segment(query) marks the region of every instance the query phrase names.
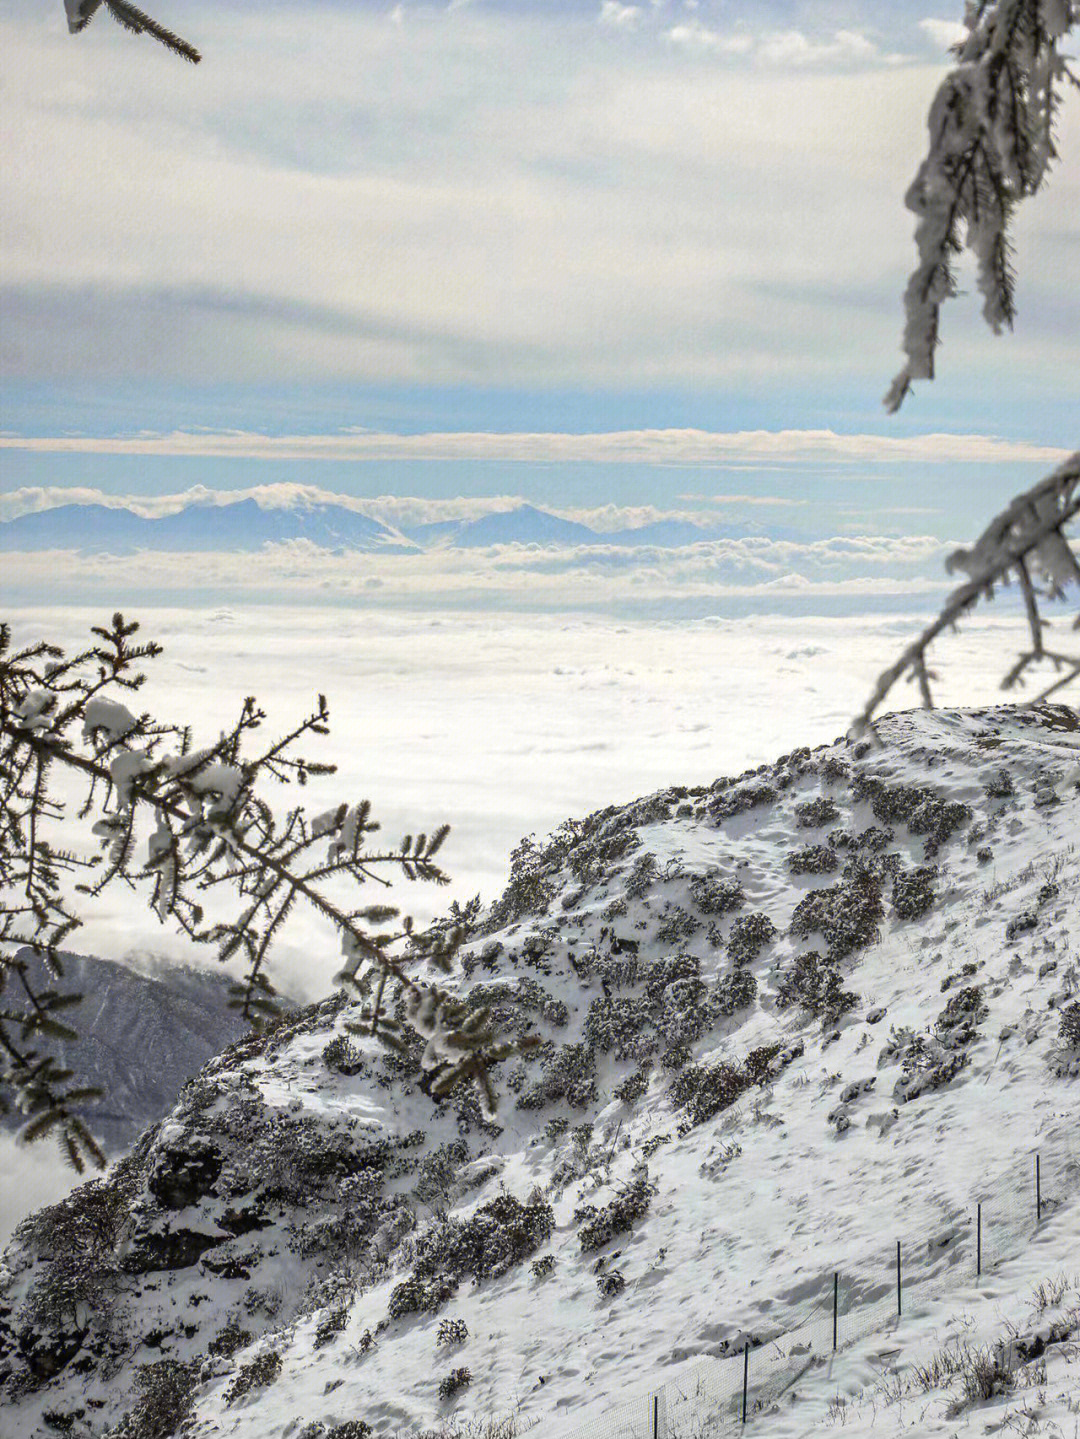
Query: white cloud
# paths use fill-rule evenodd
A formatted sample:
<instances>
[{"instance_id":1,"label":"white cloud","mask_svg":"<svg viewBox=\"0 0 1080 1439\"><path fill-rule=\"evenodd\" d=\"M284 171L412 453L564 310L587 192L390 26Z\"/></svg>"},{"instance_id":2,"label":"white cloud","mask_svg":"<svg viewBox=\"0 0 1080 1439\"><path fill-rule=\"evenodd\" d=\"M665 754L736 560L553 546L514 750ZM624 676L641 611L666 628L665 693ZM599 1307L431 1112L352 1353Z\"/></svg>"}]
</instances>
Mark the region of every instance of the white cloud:
<instances>
[{"instance_id":1,"label":"white cloud","mask_svg":"<svg viewBox=\"0 0 1080 1439\"><path fill-rule=\"evenodd\" d=\"M938 65L894 71L849 37L782 75L737 53L714 65L659 40L671 12L656 15L657 45L619 45L590 17L496 15L476 6L449 12L418 6L400 29L362 9L334 14L334 45L299 45L318 13L274 8L244 26L208 9L197 39L213 60L193 73L148 49L137 64L105 27L74 42L25 16L0 19L0 77L5 99L3 363L12 376L278 381L284 377L443 383L764 383L866 373L867 355L878 355L883 389L898 341L898 296L913 248L900 200L913 168ZM1039 299L1068 268L1079 184L1063 166L1038 208L1041 253L1022 252L1025 330L1048 375L1065 373L1066 359L1035 326ZM79 215L78 244L56 216ZM1063 113L1062 149L1075 148ZM981 331L973 354L991 353Z\"/></svg>"},{"instance_id":2,"label":"white cloud","mask_svg":"<svg viewBox=\"0 0 1080 1439\"><path fill-rule=\"evenodd\" d=\"M960 22L950 19L925 18L919 21L919 27L935 45L945 50L966 39L969 33L967 27Z\"/></svg>"},{"instance_id":3,"label":"white cloud","mask_svg":"<svg viewBox=\"0 0 1080 1439\"><path fill-rule=\"evenodd\" d=\"M565 547L503 545L480 549L440 549L409 555L331 553L304 539L266 545L256 554L204 553L195 556L149 552L120 557L59 552L4 554L5 582L14 590L41 590L111 603L121 593L188 596L193 587L216 603L251 601L357 603L456 610L599 611L609 615L634 614L645 604L651 613L705 612L770 593L785 592L847 603L855 613L868 597L926 596L944 589L943 560L954 546L930 536L849 535L814 541L775 540L766 536L702 542L677 549L595 543Z\"/></svg>"},{"instance_id":4,"label":"white cloud","mask_svg":"<svg viewBox=\"0 0 1080 1439\"><path fill-rule=\"evenodd\" d=\"M600 11L599 18L601 24L615 28L630 29L636 29L641 19L642 13L640 6L622 4L617 0L603 0Z\"/></svg>"},{"instance_id":5,"label":"white cloud","mask_svg":"<svg viewBox=\"0 0 1080 1439\"><path fill-rule=\"evenodd\" d=\"M905 462L925 464L1032 462L1053 465L1068 457L1069 449L1037 443L976 434L927 434L906 436L838 433L828 430L710 432L696 429L659 429L592 433L456 432L401 434L359 430L323 435L272 436L245 432L176 431L171 433L104 436L0 436L0 448L38 453L335 461L488 461L534 463L572 462L677 466L747 466L825 462L856 465Z\"/></svg>"},{"instance_id":6,"label":"white cloud","mask_svg":"<svg viewBox=\"0 0 1080 1439\"><path fill-rule=\"evenodd\" d=\"M772 33L762 38L757 47L756 54L767 63L778 66L816 66L873 60L880 57L879 46L857 31L837 30L831 40L814 40L798 30L791 29Z\"/></svg>"},{"instance_id":7,"label":"white cloud","mask_svg":"<svg viewBox=\"0 0 1080 1439\"><path fill-rule=\"evenodd\" d=\"M754 41L750 35L722 34L698 21L689 21L673 26L666 32L667 38L672 45L694 51L731 55L746 55L753 49Z\"/></svg>"}]
</instances>

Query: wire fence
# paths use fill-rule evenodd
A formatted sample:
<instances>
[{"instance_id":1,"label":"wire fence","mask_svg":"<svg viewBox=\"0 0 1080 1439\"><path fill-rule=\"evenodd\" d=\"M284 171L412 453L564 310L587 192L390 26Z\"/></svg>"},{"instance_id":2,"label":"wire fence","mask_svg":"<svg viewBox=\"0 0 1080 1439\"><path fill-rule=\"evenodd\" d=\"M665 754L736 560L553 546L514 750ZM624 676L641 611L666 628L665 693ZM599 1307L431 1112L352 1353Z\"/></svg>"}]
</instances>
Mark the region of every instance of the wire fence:
<instances>
[{"instance_id":1,"label":"wire fence","mask_svg":"<svg viewBox=\"0 0 1080 1439\"><path fill-rule=\"evenodd\" d=\"M751 1430L756 1417L770 1410L808 1368L894 1322L911 1316L1020 1253L1044 1221L1080 1190L1080 1141L1072 1124L1039 1136L1037 1148L992 1179L973 1187L968 1211L946 1214L927 1205L917 1225L907 1215L904 1232L886 1245L867 1245L851 1268L860 1272L856 1282L839 1271L822 1274L819 1293L790 1314L792 1323L767 1338L750 1340L732 1357L706 1359L660 1387L560 1435L558 1439L714 1439Z\"/></svg>"}]
</instances>

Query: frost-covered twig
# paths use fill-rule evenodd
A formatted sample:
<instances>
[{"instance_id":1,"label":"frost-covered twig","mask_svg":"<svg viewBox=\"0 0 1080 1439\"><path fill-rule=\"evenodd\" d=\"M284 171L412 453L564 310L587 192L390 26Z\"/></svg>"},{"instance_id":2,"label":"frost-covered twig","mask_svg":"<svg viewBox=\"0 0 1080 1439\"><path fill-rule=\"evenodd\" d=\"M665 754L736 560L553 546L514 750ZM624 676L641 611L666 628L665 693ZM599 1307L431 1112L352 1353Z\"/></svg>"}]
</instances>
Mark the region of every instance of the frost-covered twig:
<instances>
[{"instance_id":1,"label":"frost-covered twig","mask_svg":"<svg viewBox=\"0 0 1080 1439\"><path fill-rule=\"evenodd\" d=\"M1080 0L975 0L966 7L967 38L953 48L959 62L940 86L929 113L930 146L904 201L919 220L915 235L920 261L909 281L904 298L906 320L902 347L908 359L883 400L889 413L898 410L915 379L933 379L942 302L955 293L954 261L968 247L976 259L978 286L984 297L983 315L996 333L1013 323L1015 308L1009 227L1016 202L1037 192L1055 156L1053 125L1064 81L1080 84L1061 55L1060 42L1080 20Z\"/></svg>"},{"instance_id":2,"label":"frost-covered twig","mask_svg":"<svg viewBox=\"0 0 1080 1439\"><path fill-rule=\"evenodd\" d=\"M145 33L150 35L176 54L192 63L199 63L201 56L197 49L146 14L128 0L65 0L69 31L73 33L81 32L88 24L102 3L117 22L132 33L138 34Z\"/></svg>"},{"instance_id":3,"label":"frost-covered twig","mask_svg":"<svg viewBox=\"0 0 1080 1439\"><path fill-rule=\"evenodd\" d=\"M404 1016L428 1042L422 1066L430 1072L432 1095L446 1095L463 1079L476 1082L485 1111L495 1110L487 1067L533 1041L501 1045L486 1019L429 982L411 978L405 964L423 959L446 973L465 929L454 920L419 935L406 917L396 932L384 927L400 917L396 908L377 904L351 912L327 892L326 882L378 880L388 866L410 880L447 881L436 860L449 827L406 837L398 848L368 849L368 836L378 830L367 803L340 804L314 817L297 807L280 820L256 791L260 778L300 782L335 769L288 753L301 736L327 734L328 706L321 695L314 713L251 759L244 748L265 717L253 698L244 700L238 720L214 745L193 750L189 730L136 715L103 691L113 685L135 691L144 679L134 665L161 652L158 645L132 643L138 625L116 614L110 627L95 627L96 645L71 657L44 643L12 654L9 629L0 624L0 990L14 976L25 996L19 1009L0 1004L0 1053L8 1060L0 1082L28 1117L24 1138L57 1132L74 1167L103 1159L77 1112L93 1092L68 1085L71 1074L29 1046L41 1038L78 1038L58 1013L76 1004L82 996L34 986L19 950L30 949L55 981L63 978L63 946L77 927L76 896L97 894L115 880L150 886L149 901L161 921L173 920L192 941L216 945L221 961L238 954L248 961L244 979L233 986L231 1003L254 1025L275 1016L275 991L266 974L267 959L297 901L308 905L338 931L345 961L337 981L355 998L367 998L371 985L362 965L380 978L359 1027L392 1048L405 1048L401 1019L386 1009L391 998L404 1004ZM102 852L87 861L54 841L70 834L63 805L51 798L50 778L58 767L89 783L89 794L77 817L100 813L91 830ZM214 924L205 921L202 898L210 890L240 899L239 912ZM66 874L98 866L96 883L63 884Z\"/></svg>"},{"instance_id":4,"label":"frost-covered twig","mask_svg":"<svg viewBox=\"0 0 1080 1439\"><path fill-rule=\"evenodd\" d=\"M1042 637L1046 622L1042 617L1032 571L1039 573L1052 596L1061 596L1070 584L1080 584L1080 566L1066 536L1069 524L1080 514L1080 449L1047 478L1015 500L995 518L971 548L958 550L947 560L947 571L963 570L971 578L951 593L938 616L880 677L868 703L854 725L857 732L865 730L896 683L905 676L918 680L924 707L932 707L931 681L934 677L927 663L927 653L934 640L984 597L991 598L995 585L1006 583L1013 573L1021 584L1031 637L1031 648L1023 653L1001 681L1004 689L1019 683L1027 667L1039 661L1051 661L1059 676L1028 703L1035 705L1080 677L1080 656L1046 648ZM1079 614L1073 628L1080 628Z\"/></svg>"}]
</instances>

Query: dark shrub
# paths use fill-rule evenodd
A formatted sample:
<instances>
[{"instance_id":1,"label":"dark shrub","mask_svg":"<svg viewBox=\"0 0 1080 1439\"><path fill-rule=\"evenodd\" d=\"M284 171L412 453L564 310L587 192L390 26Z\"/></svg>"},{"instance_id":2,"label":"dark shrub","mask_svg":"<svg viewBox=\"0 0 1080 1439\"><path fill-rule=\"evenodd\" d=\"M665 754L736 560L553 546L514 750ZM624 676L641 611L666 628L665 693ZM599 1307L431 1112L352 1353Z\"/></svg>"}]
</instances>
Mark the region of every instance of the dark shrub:
<instances>
[{"instance_id":1,"label":"dark shrub","mask_svg":"<svg viewBox=\"0 0 1080 1439\"><path fill-rule=\"evenodd\" d=\"M799 804L795 808L795 813L799 827L808 828L817 827L836 821L839 817L839 810L836 804L831 798L822 796Z\"/></svg>"},{"instance_id":2,"label":"dark shrub","mask_svg":"<svg viewBox=\"0 0 1080 1439\"><path fill-rule=\"evenodd\" d=\"M1036 911L1032 909L1022 911L1007 923L1005 931L1005 937L1007 941L1012 941L1020 935L1034 929L1037 925L1038 919Z\"/></svg>"},{"instance_id":3,"label":"dark shrub","mask_svg":"<svg viewBox=\"0 0 1080 1439\"><path fill-rule=\"evenodd\" d=\"M804 896L793 913L790 929L795 936L805 938L816 931L826 939L830 959L841 959L858 949L875 942L879 936L878 924L883 914L880 880L870 873L862 871L849 881L833 886L816 890Z\"/></svg>"},{"instance_id":4,"label":"dark shrub","mask_svg":"<svg viewBox=\"0 0 1080 1439\"><path fill-rule=\"evenodd\" d=\"M642 1069L631 1074L612 1090L614 1096L624 1103L630 1104L643 1096L648 1086L648 1073Z\"/></svg>"},{"instance_id":5,"label":"dark shrub","mask_svg":"<svg viewBox=\"0 0 1080 1439\"><path fill-rule=\"evenodd\" d=\"M111 1432L113 1439L172 1439L190 1413L197 1381L196 1366L168 1358L152 1364L141 1366L137 1372L135 1384L138 1395L136 1404Z\"/></svg>"},{"instance_id":6,"label":"dark shrub","mask_svg":"<svg viewBox=\"0 0 1080 1439\"><path fill-rule=\"evenodd\" d=\"M898 918L905 920L917 920L932 908L935 898L934 883L937 877L937 868L933 866L923 866L899 873L893 881L892 900L894 910Z\"/></svg>"},{"instance_id":7,"label":"dark shrub","mask_svg":"<svg viewBox=\"0 0 1080 1439\"><path fill-rule=\"evenodd\" d=\"M322 1058L328 1069L346 1076L352 1076L364 1072L365 1064L361 1051L345 1035L337 1035L322 1050Z\"/></svg>"},{"instance_id":8,"label":"dark shrub","mask_svg":"<svg viewBox=\"0 0 1080 1439\"><path fill-rule=\"evenodd\" d=\"M1074 1002L1066 1007L1061 1013L1059 1025L1059 1038L1068 1046L1072 1048L1080 1048L1080 1003Z\"/></svg>"},{"instance_id":9,"label":"dark shrub","mask_svg":"<svg viewBox=\"0 0 1080 1439\"><path fill-rule=\"evenodd\" d=\"M447 1347L464 1343L469 1337L467 1326L463 1319L443 1319L439 1325L436 1342L439 1347Z\"/></svg>"},{"instance_id":10,"label":"dark shrub","mask_svg":"<svg viewBox=\"0 0 1080 1439\"><path fill-rule=\"evenodd\" d=\"M741 908L746 900L738 879L725 879L719 873L711 872L706 874L693 876L689 884L690 896L701 913L707 915L719 915Z\"/></svg>"},{"instance_id":11,"label":"dark shrub","mask_svg":"<svg viewBox=\"0 0 1080 1439\"><path fill-rule=\"evenodd\" d=\"M734 969L717 981L712 998L712 1005L718 1017L728 1017L755 999L758 988L757 981L750 969Z\"/></svg>"},{"instance_id":12,"label":"dark shrub","mask_svg":"<svg viewBox=\"0 0 1080 1439\"><path fill-rule=\"evenodd\" d=\"M656 1186L648 1181L647 1176L639 1176L605 1206L591 1216L578 1232L582 1251L587 1252L601 1248L617 1234L627 1231L648 1212L652 1197L656 1192Z\"/></svg>"},{"instance_id":13,"label":"dark shrub","mask_svg":"<svg viewBox=\"0 0 1080 1439\"><path fill-rule=\"evenodd\" d=\"M275 1382L280 1373L282 1365L281 1355L275 1349L267 1349L246 1364L242 1365L225 1394L225 1404L232 1404L256 1387L264 1387Z\"/></svg>"},{"instance_id":14,"label":"dark shrub","mask_svg":"<svg viewBox=\"0 0 1080 1439\"><path fill-rule=\"evenodd\" d=\"M841 978L835 967L814 951L798 955L777 984L777 1004L781 1009L790 1005L798 1005L828 1024L832 1024L857 1003L858 997L855 993L844 990Z\"/></svg>"},{"instance_id":15,"label":"dark shrub","mask_svg":"<svg viewBox=\"0 0 1080 1439\"><path fill-rule=\"evenodd\" d=\"M433 1312L455 1292L458 1282L467 1276L478 1282L500 1276L541 1247L550 1236L554 1226L553 1210L537 1189L524 1205L508 1193L500 1194L464 1219L453 1217L433 1226L416 1241L416 1257L412 1274L391 1292L389 1311L393 1318L412 1312Z\"/></svg>"},{"instance_id":16,"label":"dark shrub","mask_svg":"<svg viewBox=\"0 0 1080 1439\"><path fill-rule=\"evenodd\" d=\"M612 1053L621 1061L636 1054L641 1032L650 1021L650 1007L645 999L627 996L605 997L592 1000L587 1012L583 1028L584 1038L597 1050L603 1053Z\"/></svg>"},{"instance_id":17,"label":"dark shrub","mask_svg":"<svg viewBox=\"0 0 1080 1439\"><path fill-rule=\"evenodd\" d=\"M727 942L728 954L736 966L746 964L754 959L762 947L773 940L777 933L775 926L765 914L758 912L737 916L732 923Z\"/></svg>"},{"instance_id":18,"label":"dark shrub","mask_svg":"<svg viewBox=\"0 0 1080 1439\"><path fill-rule=\"evenodd\" d=\"M458 1367L440 1381L438 1392L442 1399L448 1400L470 1385L473 1377L471 1371L466 1367Z\"/></svg>"},{"instance_id":19,"label":"dark shrub","mask_svg":"<svg viewBox=\"0 0 1080 1439\"><path fill-rule=\"evenodd\" d=\"M792 875L829 873L837 869L839 863L835 850L827 846L816 845L805 847L792 853L788 858L788 867Z\"/></svg>"},{"instance_id":20,"label":"dark shrub","mask_svg":"<svg viewBox=\"0 0 1080 1439\"><path fill-rule=\"evenodd\" d=\"M621 1271L614 1269L601 1273L597 1278L597 1287L601 1298L612 1298L625 1288L625 1279Z\"/></svg>"}]
</instances>

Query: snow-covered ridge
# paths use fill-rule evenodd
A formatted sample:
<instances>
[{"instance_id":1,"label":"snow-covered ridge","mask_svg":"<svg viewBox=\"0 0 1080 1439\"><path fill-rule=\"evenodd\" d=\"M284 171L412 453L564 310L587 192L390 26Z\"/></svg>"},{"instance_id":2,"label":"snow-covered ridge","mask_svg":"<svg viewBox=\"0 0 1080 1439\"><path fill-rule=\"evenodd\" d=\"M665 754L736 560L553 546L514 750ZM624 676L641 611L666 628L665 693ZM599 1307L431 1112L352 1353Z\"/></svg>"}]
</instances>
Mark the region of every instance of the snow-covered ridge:
<instances>
[{"instance_id":1,"label":"snow-covered ridge","mask_svg":"<svg viewBox=\"0 0 1080 1439\"><path fill-rule=\"evenodd\" d=\"M1079 1068L1077 786L1061 782L1075 764L1080 714L1062 707L896 715L881 723L882 749L841 741L696 790L675 787L566 825L545 843L520 846L505 895L474 919L457 982L511 1028L529 1026L545 1041L535 1055L498 1066L500 1114L486 1125L471 1093L432 1101L413 1052L400 1058L344 1033L345 1004L332 998L269 1036L243 1041L212 1063L109 1178L26 1222L8 1252L0 1285L0 1376L6 1413L20 1435L102 1434L123 1415L171 1394L196 1435L405 1435L455 1418L512 1416L560 1435L753 1336L777 1335L836 1268L856 1302L881 1288L881 1240L963 1224L976 1186L1026 1162L1037 1144L1064 1167ZM1053 1233L1076 1234L1076 1205L1055 1215ZM820 1406L783 1433L807 1432L826 1416ZM944 1247L932 1271L948 1289L951 1257Z\"/></svg>"},{"instance_id":2,"label":"snow-covered ridge","mask_svg":"<svg viewBox=\"0 0 1080 1439\"><path fill-rule=\"evenodd\" d=\"M699 516L663 519L615 529L599 529L523 503L448 520L393 524L366 513L364 502L342 496L339 500L297 500L289 504L274 503L272 494L224 502L198 498L165 515L146 515L136 509L114 504L80 503L56 505L0 521L0 551L29 551L74 549L87 554L129 554L140 550L171 552L253 552L267 545L304 541L321 549L390 554L420 553L432 549L475 549L509 545L571 548L578 546L675 549L718 540L768 536L774 540L807 539L805 532L782 526L712 520Z\"/></svg>"}]
</instances>

